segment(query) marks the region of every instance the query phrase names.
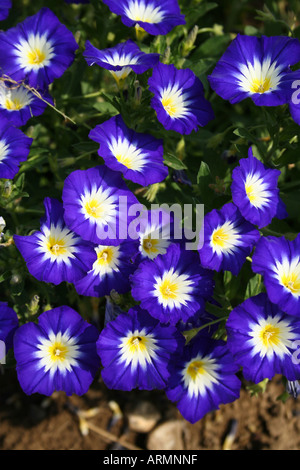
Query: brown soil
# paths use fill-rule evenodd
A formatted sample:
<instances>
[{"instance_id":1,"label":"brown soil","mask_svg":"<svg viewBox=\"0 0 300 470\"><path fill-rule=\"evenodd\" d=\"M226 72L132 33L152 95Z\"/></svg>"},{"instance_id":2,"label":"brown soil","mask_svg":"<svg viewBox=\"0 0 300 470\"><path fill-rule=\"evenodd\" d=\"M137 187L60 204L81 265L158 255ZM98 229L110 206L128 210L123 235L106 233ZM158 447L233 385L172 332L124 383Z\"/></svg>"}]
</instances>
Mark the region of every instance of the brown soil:
<instances>
[{"instance_id":1,"label":"brown soil","mask_svg":"<svg viewBox=\"0 0 300 470\"><path fill-rule=\"evenodd\" d=\"M141 392L135 391L128 393L107 390L99 377L84 397L75 396L69 397L59 392L48 398L37 395L26 397L19 386L13 371L6 371L0 377L0 450L96 450L119 449L178 450L220 450L226 448L234 450L298 450L300 446L300 399L290 398L284 403L276 398L284 392L284 386L279 377L275 377L267 386L265 392L255 396L250 396L249 391L243 386L240 399L231 404L221 406L219 410L207 414L201 421L192 425L182 418L175 406L167 400L163 392ZM138 430L129 428L130 409L143 403L155 408L151 415L156 422L151 432L147 427L151 420L142 415ZM228 433L234 422L237 426L233 441L228 443ZM121 418L113 411L113 405L118 405L122 413ZM163 433L159 435L159 444L155 443L160 426ZM163 431L166 424L170 426L168 432Z\"/></svg>"}]
</instances>

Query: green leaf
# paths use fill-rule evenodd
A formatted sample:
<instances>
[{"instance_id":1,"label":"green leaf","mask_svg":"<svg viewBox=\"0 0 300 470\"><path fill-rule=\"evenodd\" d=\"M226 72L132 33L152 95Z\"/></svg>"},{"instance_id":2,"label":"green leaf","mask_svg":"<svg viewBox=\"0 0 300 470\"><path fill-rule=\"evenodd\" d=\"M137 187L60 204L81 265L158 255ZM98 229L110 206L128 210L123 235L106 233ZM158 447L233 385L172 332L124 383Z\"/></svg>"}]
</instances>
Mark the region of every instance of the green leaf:
<instances>
[{"instance_id":1,"label":"green leaf","mask_svg":"<svg viewBox=\"0 0 300 470\"><path fill-rule=\"evenodd\" d=\"M180 170L187 169L186 165L179 159L175 156L174 155L169 153L165 153L164 156L164 160L166 164L167 165L173 169L178 170Z\"/></svg>"}]
</instances>

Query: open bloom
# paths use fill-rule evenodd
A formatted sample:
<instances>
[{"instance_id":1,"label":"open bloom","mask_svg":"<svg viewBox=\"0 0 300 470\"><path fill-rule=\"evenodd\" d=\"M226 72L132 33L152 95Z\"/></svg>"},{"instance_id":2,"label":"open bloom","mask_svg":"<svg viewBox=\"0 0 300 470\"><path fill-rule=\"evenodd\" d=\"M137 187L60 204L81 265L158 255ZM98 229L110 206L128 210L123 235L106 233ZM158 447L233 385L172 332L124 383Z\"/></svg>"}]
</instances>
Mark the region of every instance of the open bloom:
<instances>
[{"instance_id":1,"label":"open bloom","mask_svg":"<svg viewBox=\"0 0 300 470\"><path fill-rule=\"evenodd\" d=\"M91 268L82 279L74 283L76 291L81 295L96 297L101 297L109 294L113 290L121 294L130 291L130 283L129 276L136 270L136 265L133 261L134 254L136 253L136 243L129 240L123 242L117 246L97 245L95 248L95 259Z\"/></svg>"},{"instance_id":2,"label":"open bloom","mask_svg":"<svg viewBox=\"0 0 300 470\"><path fill-rule=\"evenodd\" d=\"M300 317L300 234L292 241L288 240L284 237L277 238L272 236L262 237L258 242L252 258L252 267L253 271L262 275L264 279L264 283L266 287L267 293L271 301L276 304L285 312L291 315Z\"/></svg>"},{"instance_id":3,"label":"open bloom","mask_svg":"<svg viewBox=\"0 0 300 470\"><path fill-rule=\"evenodd\" d=\"M214 209L204 216L204 241L202 246L199 250L201 264L205 267L214 270L219 271L223 270L232 272L232 274L237 275L245 261L247 256L249 256L260 235L259 231L250 223L243 218L238 208L232 203L227 203L219 210Z\"/></svg>"},{"instance_id":4,"label":"open bloom","mask_svg":"<svg viewBox=\"0 0 300 470\"><path fill-rule=\"evenodd\" d=\"M165 255L170 244L174 242L181 243L182 241L182 230L180 226L180 220L175 217L168 211L161 208L156 210L154 208L150 210L146 210L141 213L136 221L136 225L138 225L138 259L141 260L149 259L153 260L159 255ZM130 233L130 234L134 240L134 234Z\"/></svg>"},{"instance_id":5,"label":"open bloom","mask_svg":"<svg viewBox=\"0 0 300 470\"><path fill-rule=\"evenodd\" d=\"M46 198L44 202L45 208L45 215L41 220L41 225L40 230L26 236L14 235L14 240L26 263L29 271L36 279L57 285L64 281L72 283L85 276L86 272L90 269L94 260L94 250L93 245L83 240L66 226L65 222L63 217L64 213L62 204L58 200L50 198Z\"/></svg>"},{"instance_id":6,"label":"open bloom","mask_svg":"<svg viewBox=\"0 0 300 470\"><path fill-rule=\"evenodd\" d=\"M103 165L84 170L76 170L69 175L66 179L64 185L62 198L65 211L64 216L67 224L72 230L83 238L96 244L118 245L123 241L127 239L127 233L128 225L134 217L128 215L133 205L140 206L136 198L126 185L119 172L115 172Z\"/></svg>"},{"instance_id":7,"label":"open bloom","mask_svg":"<svg viewBox=\"0 0 300 470\"><path fill-rule=\"evenodd\" d=\"M240 393L241 383L236 374L240 368L234 362L231 354L227 347L225 342L214 340L207 336L202 335L196 337L189 343L185 347L181 358L172 364L171 375L166 391L167 398L176 403L177 407L184 418L192 423L199 421L204 415L211 411L218 409L220 404L224 404L232 402L239 398Z\"/></svg>"},{"instance_id":8,"label":"open bloom","mask_svg":"<svg viewBox=\"0 0 300 470\"><path fill-rule=\"evenodd\" d=\"M136 305L127 312L121 313L113 320L109 322L101 332L97 344L97 348L103 367L101 374L103 380L108 388L129 391L135 388L143 390L162 389L166 387L170 376L170 364L180 353L184 344L184 336L173 326L160 324L160 322L149 315L149 313Z\"/></svg>"},{"instance_id":9,"label":"open bloom","mask_svg":"<svg viewBox=\"0 0 300 470\"><path fill-rule=\"evenodd\" d=\"M159 59L159 54L155 53L144 53L139 48L132 40L128 40L113 47L101 50L98 49L91 44L90 41L86 41L85 50L83 54L89 66L96 64L110 71L113 76L118 83L122 82L129 74L132 71L137 74L141 74L158 63Z\"/></svg>"},{"instance_id":10,"label":"open bloom","mask_svg":"<svg viewBox=\"0 0 300 470\"><path fill-rule=\"evenodd\" d=\"M48 104L53 104L53 101L48 92L40 92L38 96L23 86L22 84L18 85L14 85L10 84L7 82L0 82L0 115L4 117L17 127L25 125L32 117L41 115L45 110Z\"/></svg>"},{"instance_id":11,"label":"open bloom","mask_svg":"<svg viewBox=\"0 0 300 470\"><path fill-rule=\"evenodd\" d=\"M15 332L19 325L18 317L16 313L13 308L9 307L7 302L0 302L0 339L5 345L5 352L0 346L0 363L3 358L2 353L6 353L13 345L13 337Z\"/></svg>"},{"instance_id":12,"label":"open bloom","mask_svg":"<svg viewBox=\"0 0 300 470\"><path fill-rule=\"evenodd\" d=\"M49 396L55 391L63 391L69 396L73 394L82 395L87 392L100 366L99 358L96 348L96 342L99 336L97 328L84 320L79 313L67 306L62 306L42 313L38 319L38 323L29 322L21 326L17 331L14 337L14 352L17 364L16 368L18 379L23 390L28 395L38 393Z\"/></svg>"},{"instance_id":13,"label":"open bloom","mask_svg":"<svg viewBox=\"0 0 300 470\"><path fill-rule=\"evenodd\" d=\"M12 7L12 0L3 0L1 1L0 10L0 21L4 20L8 17L10 8Z\"/></svg>"},{"instance_id":14,"label":"open bloom","mask_svg":"<svg viewBox=\"0 0 300 470\"><path fill-rule=\"evenodd\" d=\"M75 57L75 51L79 48L73 35L58 19L50 9L46 8L42 8L39 12L32 16L27 18L16 26L0 34L0 60L3 73L17 81L26 80L31 87L38 88L44 90L55 79L61 76L72 63Z\"/></svg>"},{"instance_id":15,"label":"open bloom","mask_svg":"<svg viewBox=\"0 0 300 470\"><path fill-rule=\"evenodd\" d=\"M153 68L152 76L148 79L149 89L154 95L151 101L151 105L156 112L157 118L166 130L173 130L182 134L190 134L193 130L197 131L199 127L205 126L210 120L214 119L214 114L210 103L205 99L203 86L199 78L189 69L178 69L172 64L164 64L160 63Z\"/></svg>"},{"instance_id":16,"label":"open bloom","mask_svg":"<svg viewBox=\"0 0 300 470\"><path fill-rule=\"evenodd\" d=\"M114 14L121 15L121 19L124 24L129 27L134 26L143 30L152 35L165 35L176 26L181 24L185 24L185 19L183 15L181 15L179 6L177 0L169 0L166 2L162 2L159 0L103 0L103 4L104 2Z\"/></svg>"},{"instance_id":17,"label":"open bloom","mask_svg":"<svg viewBox=\"0 0 300 470\"><path fill-rule=\"evenodd\" d=\"M99 143L100 147L98 153L104 160L106 165L113 170L122 172L125 178L139 184L146 186L159 182L165 179L168 174L168 168L164 165L163 158L163 140L154 138L151 134L138 133L126 126L120 114L93 128L89 134L89 138Z\"/></svg>"},{"instance_id":18,"label":"open bloom","mask_svg":"<svg viewBox=\"0 0 300 470\"><path fill-rule=\"evenodd\" d=\"M19 164L27 159L32 141L32 139L28 137L20 130L11 125L12 124L0 115L0 178L12 179L19 172Z\"/></svg>"},{"instance_id":19,"label":"open bloom","mask_svg":"<svg viewBox=\"0 0 300 470\"><path fill-rule=\"evenodd\" d=\"M280 36L268 37L264 36L260 37L242 35L238 34L226 50L208 79L213 90L224 99L236 104L249 96L257 106L277 106L290 102L293 90L292 83L298 75L297 72L292 72L290 66L300 62L300 40L289 37Z\"/></svg>"},{"instance_id":20,"label":"open bloom","mask_svg":"<svg viewBox=\"0 0 300 470\"><path fill-rule=\"evenodd\" d=\"M262 293L254 297L248 298L241 304L233 309L230 314L226 324L226 328L228 336L227 343L236 363L243 368L243 374L245 379L257 383L266 378L272 379L275 374L282 374L289 380L293 380L300 379L300 363L295 354L300 344L300 319L284 313L277 305L271 303L266 293Z\"/></svg>"},{"instance_id":21,"label":"open bloom","mask_svg":"<svg viewBox=\"0 0 300 470\"><path fill-rule=\"evenodd\" d=\"M205 302L212 296L214 287L213 273L201 267L198 253L182 249L180 245L176 244L171 244L165 254L159 255L153 260L149 259L143 260L131 278L132 286L131 292L134 299L141 302L141 307L147 310L153 317L158 319L163 323L169 323L174 325L181 320L185 322L194 316L196 312L203 311L205 306Z\"/></svg>"},{"instance_id":22,"label":"open bloom","mask_svg":"<svg viewBox=\"0 0 300 470\"><path fill-rule=\"evenodd\" d=\"M268 168L254 156L250 146L247 159L240 159L238 167L234 168L232 175L232 183L231 188L233 201L238 208L245 219L261 228L266 226L272 221L273 217L283 218L287 216L284 205L279 196L279 191L277 182L281 172L279 170Z\"/></svg>"}]
</instances>

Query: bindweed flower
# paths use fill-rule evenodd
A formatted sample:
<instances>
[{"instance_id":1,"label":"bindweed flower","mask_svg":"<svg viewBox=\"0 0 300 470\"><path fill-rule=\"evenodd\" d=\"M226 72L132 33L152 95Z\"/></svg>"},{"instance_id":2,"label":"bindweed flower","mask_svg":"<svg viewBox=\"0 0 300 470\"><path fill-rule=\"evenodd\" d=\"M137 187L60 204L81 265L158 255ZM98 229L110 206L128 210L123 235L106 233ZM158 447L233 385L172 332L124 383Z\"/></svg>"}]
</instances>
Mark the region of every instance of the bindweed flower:
<instances>
[{"instance_id":1,"label":"bindweed flower","mask_svg":"<svg viewBox=\"0 0 300 470\"><path fill-rule=\"evenodd\" d=\"M76 170L69 175L66 179L64 185L62 198L65 211L64 216L68 227L84 239L92 242L95 244L118 245L123 241L127 239L127 234L128 225L134 218L134 216L128 215L133 205L140 206L136 198L123 181L120 173L111 170L105 166L99 166L84 170Z\"/></svg>"},{"instance_id":2,"label":"bindweed flower","mask_svg":"<svg viewBox=\"0 0 300 470\"><path fill-rule=\"evenodd\" d=\"M117 246L96 245L95 250L95 260L92 267L82 279L74 283L76 291L81 295L96 297L101 297L109 294L113 290L121 294L125 293L130 291L130 285L129 276L136 270L136 265L132 260L136 251L136 243L130 240L123 242Z\"/></svg>"},{"instance_id":3,"label":"bindweed flower","mask_svg":"<svg viewBox=\"0 0 300 470\"><path fill-rule=\"evenodd\" d=\"M103 0L103 4L104 2L114 14L121 15L121 19L124 24L129 27L135 26L138 29L145 31L151 35L164 35L171 31L175 26L185 24L185 17L180 13L180 9L177 0L169 0L163 3L158 0Z\"/></svg>"},{"instance_id":4,"label":"bindweed flower","mask_svg":"<svg viewBox=\"0 0 300 470\"><path fill-rule=\"evenodd\" d=\"M254 272L262 275L268 296L271 302L278 305L285 313L299 317L300 315L300 234L292 241L288 240L284 237L276 237L272 236L262 237L257 244L256 248L252 257L252 268Z\"/></svg>"},{"instance_id":5,"label":"bindweed flower","mask_svg":"<svg viewBox=\"0 0 300 470\"><path fill-rule=\"evenodd\" d=\"M242 35L238 34L227 49L208 78L211 87L219 96L233 104L250 97L256 106L277 106L290 102L292 93L292 83L299 74L291 71L290 66L300 62L300 40L289 37L279 36L268 37L264 36L260 37Z\"/></svg>"},{"instance_id":6,"label":"bindweed flower","mask_svg":"<svg viewBox=\"0 0 300 470\"><path fill-rule=\"evenodd\" d=\"M86 41L85 50L83 54L89 66L93 66L95 64L110 71L117 83L117 84L121 84L130 73L132 71L137 74L141 74L158 63L159 59L159 54L155 53L143 53L140 49L132 40L128 40L113 47L101 50L98 49L91 44L90 41Z\"/></svg>"},{"instance_id":7,"label":"bindweed flower","mask_svg":"<svg viewBox=\"0 0 300 470\"><path fill-rule=\"evenodd\" d=\"M0 83L0 115L10 121L14 126L19 127L24 125L34 116L40 116L45 110L48 104L53 105L53 101L48 92L40 92L37 97L32 91L21 84L10 84L6 81Z\"/></svg>"},{"instance_id":8,"label":"bindweed flower","mask_svg":"<svg viewBox=\"0 0 300 470\"><path fill-rule=\"evenodd\" d=\"M172 363L171 376L166 391L166 395L171 401L175 402L178 409L184 418L193 424L198 421L209 412L218 409L221 404L231 403L239 398L240 393L241 383L236 374L240 368L234 363L233 358L224 341L212 339L208 336L201 335L196 337L189 343L185 347L181 358Z\"/></svg>"},{"instance_id":9,"label":"bindweed flower","mask_svg":"<svg viewBox=\"0 0 300 470\"><path fill-rule=\"evenodd\" d=\"M267 378L271 379L277 374L282 374L289 380L295 380L300 378L300 361L294 361L295 345L299 346L300 342L300 322L298 318L285 314L277 305L272 304L264 292L256 296L246 299L243 303L233 309L230 314L226 324L227 335L228 335L227 343L236 363L243 368L243 374L246 380L258 383Z\"/></svg>"},{"instance_id":10,"label":"bindweed flower","mask_svg":"<svg viewBox=\"0 0 300 470\"><path fill-rule=\"evenodd\" d=\"M98 153L103 159L105 163L110 169L122 172L125 178L143 186L147 186L164 180L168 174L168 168L164 165L163 154L163 140L154 138L151 134L138 133L126 126L120 113L92 129L89 134L89 138L99 143L100 147Z\"/></svg>"},{"instance_id":11,"label":"bindweed flower","mask_svg":"<svg viewBox=\"0 0 300 470\"><path fill-rule=\"evenodd\" d=\"M246 259L249 255L260 236L259 231L250 223L244 219L239 210L233 203L227 203L219 210L214 209L204 216L204 240L203 244L199 249L201 264L206 268L218 271L229 271L236 276L239 273Z\"/></svg>"},{"instance_id":12,"label":"bindweed flower","mask_svg":"<svg viewBox=\"0 0 300 470\"><path fill-rule=\"evenodd\" d=\"M66 226L64 219L64 213L62 204L58 200L50 198L45 198L44 204L45 208L45 215L41 220L41 225L40 230L26 236L14 235L15 244L22 255L26 263L30 274L40 281L48 282L57 285L64 281L72 283L85 276L86 272L90 269L94 260L94 249L93 245L83 240Z\"/></svg>"},{"instance_id":13,"label":"bindweed flower","mask_svg":"<svg viewBox=\"0 0 300 470\"><path fill-rule=\"evenodd\" d=\"M182 232L180 229L179 222L171 213L162 209L154 209L143 211L138 218L138 256L139 261L147 259L153 260L159 255L164 255L167 251L168 248L171 243L176 242L180 243Z\"/></svg>"},{"instance_id":14,"label":"bindweed flower","mask_svg":"<svg viewBox=\"0 0 300 470\"><path fill-rule=\"evenodd\" d=\"M180 353L184 344L184 337L178 331L176 327L162 324L149 315L149 313L136 305L126 313L120 313L116 318L107 324L100 334L97 343L97 350L103 366L101 373L102 378L108 389L113 389L129 391L136 388L143 390L164 389L170 377L170 362L175 360Z\"/></svg>"},{"instance_id":15,"label":"bindweed flower","mask_svg":"<svg viewBox=\"0 0 300 470\"><path fill-rule=\"evenodd\" d=\"M10 8L12 7L12 0L1 0L0 11L0 21L4 20L8 17Z\"/></svg>"},{"instance_id":16,"label":"bindweed flower","mask_svg":"<svg viewBox=\"0 0 300 470\"><path fill-rule=\"evenodd\" d=\"M19 164L24 161L26 161L30 151L30 147L32 143L33 139L29 138L20 130L11 125L11 123L4 118L0 116L0 178L13 179L19 170Z\"/></svg>"},{"instance_id":17,"label":"bindweed flower","mask_svg":"<svg viewBox=\"0 0 300 470\"><path fill-rule=\"evenodd\" d=\"M204 310L205 302L212 296L214 288L213 273L203 268L200 264L199 256L196 252L185 250L178 244L171 244L165 254L159 255L153 260L149 259L143 260L131 278L132 286L131 292L134 299L141 302L141 307L163 323L168 323L175 325L179 321L187 322L191 318L200 310Z\"/></svg>"},{"instance_id":18,"label":"bindweed flower","mask_svg":"<svg viewBox=\"0 0 300 470\"><path fill-rule=\"evenodd\" d=\"M232 182L231 189L233 201L238 208L245 219L261 228L266 226L271 223L273 217L283 218L287 216L284 204L279 197L279 191L277 182L281 172L279 170L268 168L254 156L250 146L247 159L240 159L238 167L234 168L232 174Z\"/></svg>"},{"instance_id":19,"label":"bindweed flower","mask_svg":"<svg viewBox=\"0 0 300 470\"><path fill-rule=\"evenodd\" d=\"M51 83L62 75L72 63L75 57L75 51L79 48L73 35L59 20L49 8L42 8L39 12L32 16L27 18L16 26L0 34L0 60L3 73L17 81L25 81L32 87L44 90Z\"/></svg>"},{"instance_id":20,"label":"bindweed flower","mask_svg":"<svg viewBox=\"0 0 300 470\"><path fill-rule=\"evenodd\" d=\"M67 306L62 306L44 312L39 316L37 324L32 322L22 325L17 331L14 338L14 351L16 362L16 369L19 382L24 392L28 395L37 393L48 396L52 395L54 391L63 391L69 396L73 394L82 395L87 392L100 366L100 363L96 348L96 342L99 336L98 329L83 319L79 313Z\"/></svg>"},{"instance_id":21,"label":"bindweed flower","mask_svg":"<svg viewBox=\"0 0 300 470\"><path fill-rule=\"evenodd\" d=\"M17 314L13 308L9 307L7 302L0 302L0 341L4 342L6 352L13 347L13 339L15 332L19 325L19 320ZM3 358L1 354L0 355L0 363ZM4 351L0 350L0 353Z\"/></svg>"},{"instance_id":22,"label":"bindweed flower","mask_svg":"<svg viewBox=\"0 0 300 470\"><path fill-rule=\"evenodd\" d=\"M148 79L149 89L154 95L151 101L151 105L156 112L157 118L166 130L173 130L182 134L190 134L193 130L197 131L199 127L203 127L214 118L214 114L210 102L205 99L203 86L199 78L189 69L178 69L172 64L164 64L160 63L153 68L152 76Z\"/></svg>"}]
</instances>

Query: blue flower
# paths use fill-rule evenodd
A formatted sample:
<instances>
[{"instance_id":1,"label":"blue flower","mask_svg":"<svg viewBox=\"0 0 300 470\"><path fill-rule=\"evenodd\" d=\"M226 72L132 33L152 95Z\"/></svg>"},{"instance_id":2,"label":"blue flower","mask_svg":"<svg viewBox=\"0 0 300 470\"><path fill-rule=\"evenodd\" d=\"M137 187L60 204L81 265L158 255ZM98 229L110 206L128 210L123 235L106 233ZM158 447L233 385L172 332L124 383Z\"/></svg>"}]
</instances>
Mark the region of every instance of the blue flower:
<instances>
[{"instance_id":1,"label":"blue flower","mask_svg":"<svg viewBox=\"0 0 300 470\"><path fill-rule=\"evenodd\" d=\"M39 12L32 16L27 18L16 26L0 34L0 60L3 73L17 81L21 81L26 80L31 87L44 89L57 78L61 76L72 63L75 57L75 51L79 48L73 35L58 19L50 9L46 8L42 8Z\"/></svg>"},{"instance_id":2,"label":"blue flower","mask_svg":"<svg viewBox=\"0 0 300 470\"><path fill-rule=\"evenodd\" d=\"M214 270L219 271L223 270L232 272L232 274L237 275L245 261L247 256L249 256L260 235L259 231L251 224L243 218L238 208L232 203L227 203L219 210L214 209L204 216L204 237L203 244L199 245L199 252L201 263L204 267Z\"/></svg>"},{"instance_id":3,"label":"blue flower","mask_svg":"<svg viewBox=\"0 0 300 470\"><path fill-rule=\"evenodd\" d=\"M149 134L138 133L126 126L120 114L93 128L89 134L89 138L99 143L100 147L98 151L99 156L103 158L106 165L113 170L123 172L124 178L144 186L163 181L168 176L168 168L164 165L163 156L163 140L155 138Z\"/></svg>"},{"instance_id":4,"label":"blue flower","mask_svg":"<svg viewBox=\"0 0 300 470\"><path fill-rule=\"evenodd\" d=\"M300 324L299 319L285 313L276 305L272 304L264 292L254 297L249 298L232 310L226 323L227 337L228 335L227 343L236 363L243 368L243 374L246 380L258 383L267 378L271 379L277 374L282 374L289 380L293 381L300 378L300 360L294 360L295 348L300 346Z\"/></svg>"},{"instance_id":5,"label":"blue flower","mask_svg":"<svg viewBox=\"0 0 300 470\"><path fill-rule=\"evenodd\" d=\"M20 130L11 125L11 123L4 118L0 116L0 178L13 179L19 170L19 164L27 159L32 141L32 139L28 137Z\"/></svg>"},{"instance_id":6,"label":"blue flower","mask_svg":"<svg viewBox=\"0 0 300 470\"><path fill-rule=\"evenodd\" d=\"M129 278L136 268L136 264L132 261L137 249L136 243L129 240L123 242L117 246L97 245L95 248L95 259L91 268L82 279L78 280L74 284L76 291L81 295L96 297L101 297L109 294L113 290L121 294L125 293L130 291L130 282Z\"/></svg>"},{"instance_id":7,"label":"blue flower","mask_svg":"<svg viewBox=\"0 0 300 470\"><path fill-rule=\"evenodd\" d=\"M62 197L65 212L64 216L67 226L84 239L95 244L118 245L123 241L127 239L128 233L127 234L128 224L135 218L129 214L130 210L135 203L140 208L139 202L123 181L120 172L112 171L104 165L91 168L84 170L75 170L65 179Z\"/></svg>"},{"instance_id":8,"label":"blue flower","mask_svg":"<svg viewBox=\"0 0 300 470\"><path fill-rule=\"evenodd\" d=\"M185 341L183 335L179 333L176 327L168 325L163 325L138 306L134 306L126 313L121 313L113 320L109 322L101 332L97 344L97 348L103 367L101 374L103 381L109 389L115 389L129 391L136 388L143 390L164 389L170 377L170 364L181 352Z\"/></svg>"},{"instance_id":9,"label":"blue flower","mask_svg":"<svg viewBox=\"0 0 300 470\"><path fill-rule=\"evenodd\" d=\"M103 4L104 2L114 14L121 15L121 19L124 24L129 27L134 26L145 31L151 35L164 35L171 31L176 25L185 24L185 17L180 13L180 9L177 0L169 0L166 2L162 2L159 0L103 0Z\"/></svg>"},{"instance_id":10,"label":"blue flower","mask_svg":"<svg viewBox=\"0 0 300 470\"><path fill-rule=\"evenodd\" d=\"M198 253L191 251L182 249L178 244L171 244L164 255L159 255L154 259L147 259L141 262L139 266L131 278L132 286L131 292L134 299L141 302L141 307L149 312L153 317L158 319L163 323L169 323L175 325L179 321L187 322L191 318L200 310L204 312L205 302L213 295L214 284L212 272L203 268L200 263Z\"/></svg>"},{"instance_id":11,"label":"blue flower","mask_svg":"<svg viewBox=\"0 0 300 470\"><path fill-rule=\"evenodd\" d=\"M250 97L257 106L277 106L290 102L292 91L292 83L299 74L291 71L290 66L300 62L300 40L289 37L279 36L268 37L264 36L259 37L242 35L238 34L227 49L208 78L211 87L219 96L233 104Z\"/></svg>"},{"instance_id":12,"label":"blue flower","mask_svg":"<svg viewBox=\"0 0 300 470\"><path fill-rule=\"evenodd\" d=\"M47 91L41 92L37 95L21 84L19 85L12 84L6 81L0 81L0 115L4 117L11 122L14 126L19 127L25 125L32 117L41 115L45 110L48 104L53 105L53 100Z\"/></svg>"},{"instance_id":13,"label":"blue flower","mask_svg":"<svg viewBox=\"0 0 300 470\"><path fill-rule=\"evenodd\" d=\"M99 336L97 328L86 321L74 310L66 305L42 313L38 319L38 323L29 322L19 327L14 337L14 351L16 362L16 369L19 382L24 392L28 395L37 393L48 396L52 395L54 391L63 391L69 396L73 394L82 395L87 392L100 366L100 362L96 347L96 342Z\"/></svg>"},{"instance_id":14,"label":"blue flower","mask_svg":"<svg viewBox=\"0 0 300 470\"><path fill-rule=\"evenodd\" d=\"M83 240L66 226L64 219L64 213L62 204L58 200L50 198L46 198L44 202L45 208L45 215L41 220L41 225L40 230L26 236L14 235L15 244L22 255L32 276L41 281L52 283L57 285L64 281L72 283L84 277L91 268L94 258L94 249L93 245Z\"/></svg>"},{"instance_id":15,"label":"blue flower","mask_svg":"<svg viewBox=\"0 0 300 470\"><path fill-rule=\"evenodd\" d=\"M232 175L232 182L231 189L233 201L238 208L245 219L261 228L266 226L272 221L273 217L283 218L287 216L284 204L279 197L279 191L277 183L281 172L279 170L268 168L254 156L250 146L247 159L240 159L238 167L234 168Z\"/></svg>"},{"instance_id":16,"label":"blue flower","mask_svg":"<svg viewBox=\"0 0 300 470\"><path fill-rule=\"evenodd\" d=\"M18 317L16 313L13 308L9 307L7 302L0 302L0 341L4 342L5 346L6 352L13 347L13 339L15 332L19 325ZM0 355L0 362L3 358ZM3 352L1 349L0 353Z\"/></svg>"},{"instance_id":17,"label":"blue flower","mask_svg":"<svg viewBox=\"0 0 300 470\"><path fill-rule=\"evenodd\" d=\"M190 134L193 130L197 131L199 127L205 126L210 120L214 119L214 114L210 102L205 99L203 86L199 78L189 69L178 69L172 64L164 64L160 63L153 68L152 76L148 79L149 89L154 95L151 101L151 105L156 112L158 121L168 130L173 130L182 134Z\"/></svg>"},{"instance_id":18,"label":"blue flower","mask_svg":"<svg viewBox=\"0 0 300 470\"><path fill-rule=\"evenodd\" d=\"M270 236L261 238L257 244L256 248L252 257L252 268L254 272L262 275L268 296L272 303L276 304L286 313L299 317L300 315L300 234L292 241L288 240L284 237L276 237Z\"/></svg>"},{"instance_id":19,"label":"blue flower","mask_svg":"<svg viewBox=\"0 0 300 470\"><path fill-rule=\"evenodd\" d=\"M122 82L129 74L132 71L137 74L141 74L158 63L159 59L159 54L155 53L144 53L139 48L132 40L128 40L113 47L101 50L98 49L91 44L90 41L86 41L85 50L83 54L89 66L96 64L110 71L118 84Z\"/></svg>"},{"instance_id":20,"label":"blue flower","mask_svg":"<svg viewBox=\"0 0 300 470\"><path fill-rule=\"evenodd\" d=\"M202 335L197 335L194 340L186 345L183 351L182 357L172 363L170 380L166 389L166 394L169 399L176 403L178 409L184 418L190 422L195 423L201 419L209 412L218 409L220 404L230 403L239 398L240 393L241 383L236 374L240 368L234 363L233 358L224 341L211 339L211 337Z\"/></svg>"}]
</instances>

